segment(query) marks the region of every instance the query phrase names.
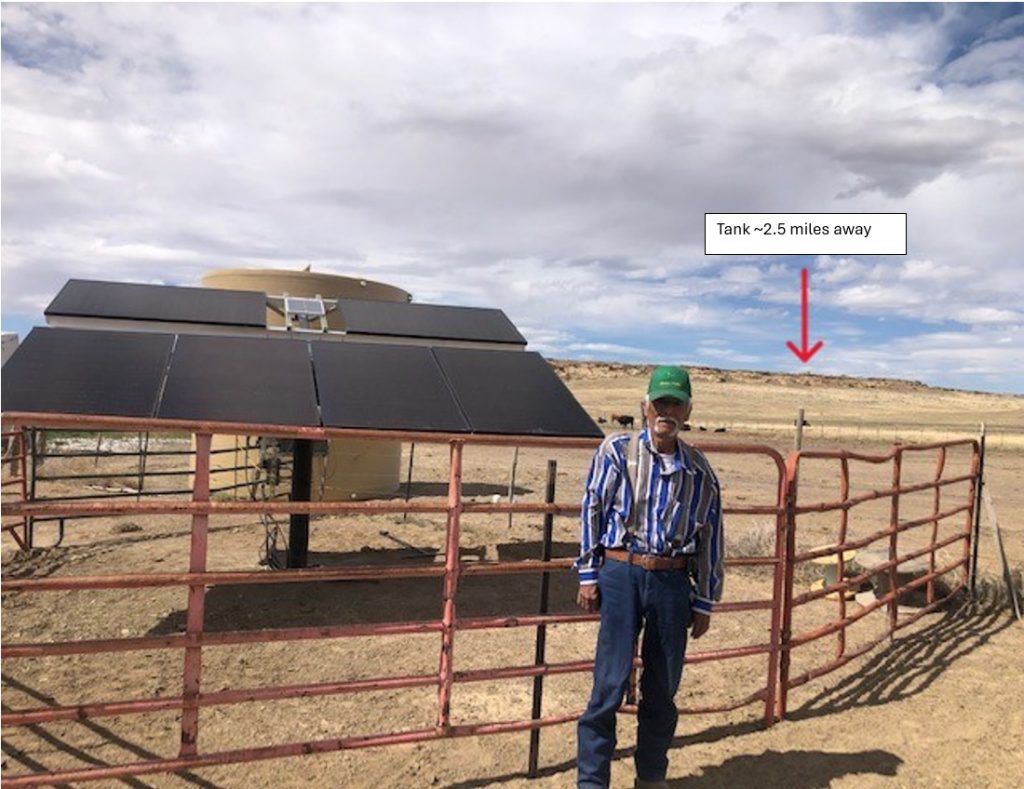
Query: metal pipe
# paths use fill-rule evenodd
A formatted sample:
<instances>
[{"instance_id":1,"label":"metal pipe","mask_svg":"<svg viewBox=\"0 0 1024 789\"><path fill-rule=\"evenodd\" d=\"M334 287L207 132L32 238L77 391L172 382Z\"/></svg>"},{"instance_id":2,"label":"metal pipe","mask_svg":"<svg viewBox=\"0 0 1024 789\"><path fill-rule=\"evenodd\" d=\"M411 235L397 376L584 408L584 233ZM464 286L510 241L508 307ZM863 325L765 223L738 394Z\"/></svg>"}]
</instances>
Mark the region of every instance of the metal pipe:
<instances>
[{"instance_id":1,"label":"metal pipe","mask_svg":"<svg viewBox=\"0 0 1024 789\"><path fill-rule=\"evenodd\" d=\"M934 491L932 515L932 529L930 542L933 548L929 556L929 572L933 572L935 568L936 556L934 547L938 538L939 514L941 510L941 489L937 486ZM936 469L933 479L936 483L941 479L944 469L946 458L946 447L940 447L937 453ZM934 599L934 584L929 582L926 592L926 602L930 604Z\"/></svg>"},{"instance_id":2,"label":"metal pipe","mask_svg":"<svg viewBox=\"0 0 1024 789\"><path fill-rule=\"evenodd\" d=\"M455 600L458 584L460 530L462 461L463 443L452 440L450 447L450 467L448 501L449 505L445 546L445 572L443 584L442 637L438 682L438 728L446 733L450 727L450 707L453 678L453 662L454 636L457 625L455 619Z\"/></svg>"},{"instance_id":3,"label":"metal pipe","mask_svg":"<svg viewBox=\"0 0 1024 789\"><path fill-rule=\"evenodd\" d=\"M186 619L186 638L189 642L185 649L183 679L183 699L181 717L181 735L180 756L192 756L196 755L199 718L198 698L200 690L202 659L202 647L199 641L204 633L205 587L201 582L189 585ZM210 476L210 448L213 436L207 432L195 435L196 455L193 500L201 502L209 500ZM205 514L194 514L192 521L189 570L193 574L206 572L209 517Z\"/></svg>"},{"instance_id":4,"label":"metal pipe","mask_svg":"<svg viewBox=\"0 0 1024 789\"><path fill-rule=\"evenodd\" d=\"M845 502L825 502L797 507L796 514L803 514L815 512L827 512L845 508L848 509L865 502L877 499L923 491L937 486L945 486L970 481L974 478L974 474L967 474L959 477L943 480L937 483L929 482L920 483L903 487L878 490L852 498Z\"/></svg>"},{"instance_id":5,"label":"metal pipe","mask_svg":"<svg viewBox=\"0 0 1024 789\"><path fill-rule=\"evenodd\" d=\"M550 563L552 548L553 516L547 513L544 517L541 558L542 563ZM539 753L539 729L533 729L530 736L528 762L528 777L533 778L537 775ZM540 719L542 710L543 684L543 674L534 676L531 719L536 720ZM539 624L536 629L534 666L542 666L545 662L546 634L546 624ZM557 472L557 461L549 460L547 464L547 473L545 499L546 503L553 503L555 499ZM547 571L541 575L538 610L541 615L547 614L549 609L549 597L550 575ZM512 481L510 485L510 501L514 483L515 460L514 460Z\"/></svg>"},{"instance_id":6,"label":"metal pipe","mask_svg":"<svg viewBox=\"0 0 1024 789\"><path fill-rule=\"evenodd\" d=\"M894 592L892 599L889 605L889 631L891 635L895 633L898 616L898 595L894 593L898 585L897 579L898 553L897 541L899 530L899 504L902 461L902 452L897 452L893 458L892 487L893 491L890 508L890 525L889 556L890 566L888 571L890 587Z\"/></svg>"},{"instance_id":7,"label":"metal pipe","mask_svg":"<svg viewBox=\"0 0 1024 789\"><path fill-rule=\"evenodd\" d=\"M978 544L980 540L980 526L981 504L984 487L984 466L986 430L983 422L980 427L980 433L973 460L972 469L977 475L972 486L971 505L974 509L969 517L970 525L965 527L971 534L971 547L964 550L970 550L969 580L971 597L975 597L978 556Z\"/></svg>"},{"instance_id":8,"label":"metal pipe","mask_svg":"<svg viewBox=\"0 0 1024 789\"><path fill-rule=\"evenodd\" d=\"M841 458L840 463L841 472L840 487L841 498L844 502L849 499L850 481L849 462L848 458ZM842 545L846 540L847 534L849 513L849 509L841 509L840 514L840 520L838 542ZM845 552L841 550L837 554L837 582L843 582L845 575ZM846 630L842 629L837 634L837 640L835 656L840 658L846 649ZM838 594L839 618L844 619L846 615L846 588Z\"/></svg>"}]
</instances>

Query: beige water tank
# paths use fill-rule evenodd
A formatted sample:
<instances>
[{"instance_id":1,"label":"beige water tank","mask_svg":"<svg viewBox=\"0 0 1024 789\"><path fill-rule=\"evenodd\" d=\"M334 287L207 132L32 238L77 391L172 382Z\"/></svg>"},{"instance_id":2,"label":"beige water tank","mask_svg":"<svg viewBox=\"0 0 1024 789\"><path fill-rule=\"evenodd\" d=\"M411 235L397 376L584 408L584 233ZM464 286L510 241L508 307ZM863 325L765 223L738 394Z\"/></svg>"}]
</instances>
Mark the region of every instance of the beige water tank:
<instances>
[{"instance_id":1,"label":"beige water tank","mask_svg":"<svg viewBox=\"0 0 1024 789\"><path fill-rule=\"evenodd\" d=\"M401 442L343 440L331 440L325 452L314 453L312 476L312 499L335 501L378 497L393 494L399 488L401 449ZM269 296L322 297L326 299L353 298L406 303L411 295L400 288L371 280L305 271L236 268L211 271L201 278L202 287L264 292ZM213 449L234 450L214 453L211 459L211 488L228 487L244 481L246 472L235 470L237 466L254 469L259 461L259 450L245 449L245 437L213 436ZM281 314L267 308L267 326L282 326L285 322ZM328 328L342 331L345 327L338 312L328 314ZM239 498L248 494L243 490L238 491ZM256 445L255 436L249 443Z\"/></svg>"}]
</instances>

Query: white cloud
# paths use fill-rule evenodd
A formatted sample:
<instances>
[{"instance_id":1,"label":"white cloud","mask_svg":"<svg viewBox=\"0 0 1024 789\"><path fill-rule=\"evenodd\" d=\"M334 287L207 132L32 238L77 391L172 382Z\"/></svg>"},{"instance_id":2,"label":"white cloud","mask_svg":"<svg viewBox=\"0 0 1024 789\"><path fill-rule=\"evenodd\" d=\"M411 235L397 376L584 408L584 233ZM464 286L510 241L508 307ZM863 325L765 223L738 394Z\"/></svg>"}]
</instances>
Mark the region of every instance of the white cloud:
<instances>
[{"instance_id":1,"label":"white cloud","mask_svg":"<svg viewBox=\"0 0 1024 789\"><path fill-rule=\"evenodd\" d=\"M840 311L846 325L887 313L916 321L957 321L969 333L1020 322L1024 239L1022 26L1005 7L869 5L456 5L8 4L3 5L3 310L36 315L69 276L196 284L204 270L231 266L304 267L391 281L423 300L502 307L540 350L592 343L609 354L640 350L651 331L718 331L744 345L775 330L788 339L798 294L793 262L703 257L704 211L907 211L911 253L908 258L818 258L811 267L815 305Z\"/></svg>"}]
</instances>

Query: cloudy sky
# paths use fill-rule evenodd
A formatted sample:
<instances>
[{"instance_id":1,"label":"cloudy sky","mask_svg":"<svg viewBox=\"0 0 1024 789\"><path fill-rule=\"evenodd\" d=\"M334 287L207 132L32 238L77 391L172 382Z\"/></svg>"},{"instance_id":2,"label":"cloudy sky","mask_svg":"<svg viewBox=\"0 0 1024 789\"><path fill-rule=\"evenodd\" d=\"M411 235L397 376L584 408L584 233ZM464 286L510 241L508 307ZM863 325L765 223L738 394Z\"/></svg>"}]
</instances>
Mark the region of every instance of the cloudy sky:
<instances>
[{"instance_id":1,"label":"cloudy sky","mask_svg":"<svg viewBox=\"0 0 1024 789\"><path fill-rule=\"evenodd\" d=\"M421 302L500 307L520 327L533 349L560 358L675 362L778 371L805 369L784 345L799 338L799 270L810 269L812 338L826 341L810 371L916 379L938 385L1024 394L1024 5L1009 5L402 5L4 5L2 13L2 328L24 334L69 277L190 285L209 269L241 266L295 268L367 277L402 286ZM890 257L705 257L704 212L907 212L910 254Z\"/></svg>"}]
</instances>

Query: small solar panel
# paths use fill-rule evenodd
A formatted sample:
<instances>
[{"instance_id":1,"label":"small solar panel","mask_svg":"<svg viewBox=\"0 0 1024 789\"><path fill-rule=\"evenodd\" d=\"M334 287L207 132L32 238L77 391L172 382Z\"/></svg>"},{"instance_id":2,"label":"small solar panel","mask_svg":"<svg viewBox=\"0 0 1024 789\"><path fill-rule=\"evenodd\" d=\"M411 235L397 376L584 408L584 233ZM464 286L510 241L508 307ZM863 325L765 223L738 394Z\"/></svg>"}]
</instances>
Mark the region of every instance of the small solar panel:
<instances>
[{"instance_id":1,"label":"small solar panel","mask_svg":"<svg viewBox=\"0 0 1024 789\"><path fill-rule=\"evenodd\" d=\"M284 300L285 309L286 313L306 316L321 317L326 314L325 306L322 299L301 297L285 297Z\"/></svg>"},{"instance_id":2,"label":"small solar panel","mask_svg":"<svg viewBox=\"0 0 1024 789\"><path fill-rule=\"evenodd\" d=\"M541 435L585 437L600 437L604 434L587 414L544 359L537 353L518 351L486 350L435 347L433 351L474 433L489 433L519 435Z\"/></svg>"},{"instance_id":3,"label":"small solar panel","mask_svg":"<svg viewBox=\"0 0 1024 789\"><path fill-rule=\"evenodd\" d=\"M338 299L338 305L348 333L447 340L458 340L526 345L526 341L502 310L494 309L403 303L348 299Z\"/></svg>"},{"instance_id":4,"label":"small solar panel","mask_svg":"<svg viewBox=\"0 0 1024 789\"><path fill-rule=\"evenodd\" d=\"M46 316L57 316L192 323L266 328L266 295L262 293L234 290L109 282L71 279L67 282L45 311Z\"/></svg>"},{"instance_id":5,"label":"small solar panel","mask_svg":"<svg viewBox=\"0 0 1024 789\"><path fill-rule=\"evenodd\" d=\"M322 415L324 425L333 427L396 429L448 432L468 432L469 428L429 347L349 342L342 343L314 342L312 348Z\"/></svg>"},{"instance_id":6,"label":"small solar panel","mask_svg":"<svg viewBox=\"0 0 1024 789\"><path fill-rule=\"evenodd\" d=\"M158 414L159 418L235 422L240 423L319 426L314 383L308 343L288 338L278 339L242 337L179 335Z\"/></svg>"},{"instance_id":7,"label":"small solar panel","mask_svg":"<svg viewBox=\"0 0 1024 789\"><path fill-rule=\"evenodd\" d=\"M151 417L154 413L174 341L173 334L96 331L53 328L34 328L3 367L2 386L2 410L15 411L135 417Z\"/></svg>"}]
</instances>

